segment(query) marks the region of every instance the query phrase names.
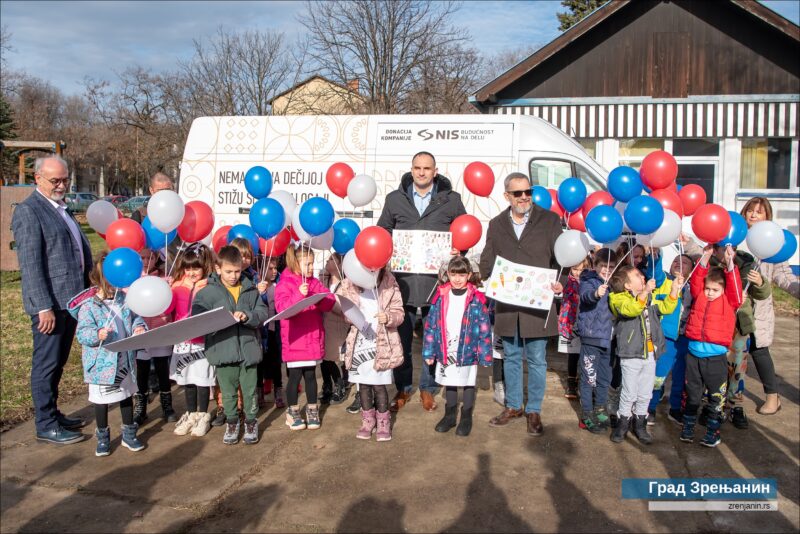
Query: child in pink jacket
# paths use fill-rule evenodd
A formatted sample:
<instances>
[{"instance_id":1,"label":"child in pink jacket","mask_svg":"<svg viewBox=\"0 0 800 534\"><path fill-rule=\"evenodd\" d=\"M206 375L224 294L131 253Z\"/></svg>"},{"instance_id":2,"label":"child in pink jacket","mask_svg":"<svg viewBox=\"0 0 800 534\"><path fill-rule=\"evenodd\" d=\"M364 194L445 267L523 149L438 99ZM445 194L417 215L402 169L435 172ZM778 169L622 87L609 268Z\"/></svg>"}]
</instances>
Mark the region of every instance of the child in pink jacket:
<instances>
[{"instance_id":1,"label":"child in pink jacket","mask_svg":"<svg viewBox=\"0 0 800 534\"><path fill-rule=\"evenodd\" d=\"M323 312L328 312L334 307L335 298L325 286L313 276L314 251L303 245L297 248L291 247L287 250L286 257L287 268L283 272L275 289L275 310L279 313L308 297L320 293L328 293L325 297L317 303L286 319L281 320L282 359L286 363L289 376L286 389L287 399L286 425L292 430L317 429L321 426L317 401L316 364L320 362L325 355L323 318ZM305 422L300 415L298 403L298 387L302 375L304 379L307 402Z\"/></svg>"}]
</instances>

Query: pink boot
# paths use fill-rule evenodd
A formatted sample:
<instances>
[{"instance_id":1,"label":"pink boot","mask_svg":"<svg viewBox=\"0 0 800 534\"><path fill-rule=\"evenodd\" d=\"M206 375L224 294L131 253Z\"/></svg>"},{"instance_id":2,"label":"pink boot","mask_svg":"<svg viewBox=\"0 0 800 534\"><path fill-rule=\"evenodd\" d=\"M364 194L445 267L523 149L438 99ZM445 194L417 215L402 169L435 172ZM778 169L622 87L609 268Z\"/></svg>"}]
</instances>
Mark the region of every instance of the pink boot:
<instances>
[{"instance_id":1,"label":"pink boot","mask_svg":"<svg viewBox=\"0 0 800 534\"><path fill-rule=\"evenodd\" d=\"M391 426L391 413L387 411L382 413L378 412L377 415L377 431L376 438L378 442L385 441L389 441L392 439Z\"/></svg>"},{"instance_id":2,"label":"pink boot","mask_svg":"<svg viewBox=\"0 0 800 534\"><path fill-rule=\"evenodd\" d=\"M364 410L361 411L362 419L362 426L358 431L356 437L359 439L369 440L376 425L376 412L374 408L366 411Z\"/></svg>"}]
</instances>

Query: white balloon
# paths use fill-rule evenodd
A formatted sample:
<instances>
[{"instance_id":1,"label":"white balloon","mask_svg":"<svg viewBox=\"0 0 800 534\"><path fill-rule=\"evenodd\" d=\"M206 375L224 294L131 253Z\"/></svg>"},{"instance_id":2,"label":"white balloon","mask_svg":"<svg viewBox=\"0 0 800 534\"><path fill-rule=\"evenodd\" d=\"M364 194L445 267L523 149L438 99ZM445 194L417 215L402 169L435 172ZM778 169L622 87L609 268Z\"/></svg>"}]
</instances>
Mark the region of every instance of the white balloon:
<instances>
[{"instance_id":1,"label":"white balloon","mask_svg":"<svg viewBox=\"0 0 800 534\"><path fill-rule=\"evenodd\" d=\"M215 229L207 235L207 236L200 240L200 244L201 243L210 248L212 247L212 240Z\"/></svg>"},{"instance_id":2,"label":"white balloon","mask_svg":"<svg viewBox=\"0 0 800 534\"><path fill-rule=\"evenodd\" d=\"M155 317L165 312L169 307L172 301L173 296L169 285L166 280L155 276L143 276L132 283L127 292L125 302L128 307L135 313L143 317Z\"/></svg>"},{"instance_id":3,"label":"white balloon","mask_svg":"<svg viewBox=\"0 0 800 534\"><path fill-rule=\"evenodd\" d=\"M333 241L334 237L334 231L332 227L330 229L321 235L312 237L309 242L309 245L312 249L324 251L325 250L329 250L332 246Z\"/></svg>"},{"instance_id":4,"label":"white balloon","mask_svg":"<svg viewBox=\"0 0 800 534\"><path fill-rule=\"evenodd\" d=\"M623 222L623 232L631 232L631 230L628 226L625 221L624 213L627 206L627 203L616 201L613 206L618 212L622 218Z\"/></svg>"},{"instance_id":5,"label":"white balloon","mask_svg":"<svg viewBox=\"0 0 800 534\"><path fill-rule=\"evenodd\" d=\"M292 216L297 206L297 204L293 196L289 192L281 190L275 190L267 197L273 199L280 203L284 209L285 219L285 226L292 224Z\"/></svg>"},{"instance_id":6,"label":"white balloon","mask_svg":"<svg viewBox=\"0 0 800 534\"><path fill-rule=\"evenodd\" d=\"M342 269L346 278L356 285L364 289L370 289L376 287L378 276L378 271L372 271L367 268L357 259L354 248L346 253L342 262Z\"/></svg>"},{"instance_id":7,"label":"white balloon","mask_svg":"<svg viewBox=\"0 0 800 534\"><path fill-rule=\"evenodd\" d=\"M681 219L673 210L664 210L664 220L658 230L650 235L649 245L653 247L659 248L667 246L675 242L679 237L682 227Z\"/></svg>"},{"instance_id":8,"label":"white balloon","mask_svg":"<svg viewBox=\"0 0 800 534\"><path fill-rule=\"evenodd\" d=\"M587 255L591 247L586 235L577 230L565 230L557 239L554 245L554 251L558 264L564 268L570 268L580 263Z\"/></svg>"},{"instance_id":9,"label":"white balloon","mask_svg":"<svg viewBox=\"0 0 800 534\"><path fill-rule=\"evenodd\" d=\"M178 194L173 191L167 190L163 190L154 194L149 200L147 206L147 214L153 226L164 233L168 233L175 229L180 225L185 213L185 206L183 201Z\"/></svg>"},{"instance_id":10,"label":"white balloon","mask_svg":"<svg viewBox=\"0 0 800 534\"><path fill-rule=\"evenodd\" d=\"M347 196L349 201L356 207L362 207L372 202L376 195L377 191L377 187L374 178L368 175L361 174L354 177L349 183L347 189Z\"/></svg>"},{"instance_id":11,"label":"white balloon","mask_svg":"<svg viewBox=\"0 0 800 534\"><path fill-rule=\"evenodd\" d=\"M770 258L779 252L783 246L785 241L785 237L780 226L772 221L762 221L752 225L748 231L746 239L747 247L754 256L760 259Z\"/></svg>"},{"instance_id":12,"label":"white balloon","mask_svg":"<svg viewBox=\"0 0 800 534\"><path fill-rule=\"evenodd\" d=\"M95 231L101 234L105 234L109 225L120 218L116 207L110 202L103 200L98 200L91 203L86 212L87 222Z\"/></svg>"},{"instance_id":13,"label":"white balloon","mask_svg":"<svg viewBox=\"0 0 800 534\"><path fill-rule=\"evenodd\" d=\"M300 215L302 203L294 211L292 215L292 223L291 221L292 228L302 243L309 243L312 237L312 236L305 231L302 226L300 222Z\"/></svg>"}]
</instances>

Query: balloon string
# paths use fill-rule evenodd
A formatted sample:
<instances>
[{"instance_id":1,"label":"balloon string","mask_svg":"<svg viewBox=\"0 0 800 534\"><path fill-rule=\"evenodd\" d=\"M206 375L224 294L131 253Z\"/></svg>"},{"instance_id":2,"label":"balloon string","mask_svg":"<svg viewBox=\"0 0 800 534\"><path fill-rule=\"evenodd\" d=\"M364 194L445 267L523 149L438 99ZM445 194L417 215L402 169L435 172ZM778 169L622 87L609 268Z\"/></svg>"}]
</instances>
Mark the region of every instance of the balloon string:
<instances>
[{"instance_id":1,"label":"balloon string","mask_svg":"<svg viewBox=\"0 0 800 534\"><path fill-rule=\"evenodd\" d=\"M758 258L752 270L756 270L756 271L760 268L761 260L759 259ZM747 292L751 284L751 283L750 279L748 281L744 288L743 293Z\"/></svg>"},{"instance_id":2,"label":"balloon string","mask_svg":"<svg viewBox=\"0 0 800 534\"><path fill-rule=\"evenodd\" d=\"M181 243L181 245L179 245L178 250L176 254L172 264L169 269L166 275L166 278L169 278L177 262L178 257L179 257L185 243ZM165 252L166 256L164 257L168 258L168 247L165 247Z\"/></svg>"},{"instance_id":3,"label":"balloon string","mask_svg":"<svg viewBox=\"0 0 800 534\"><path fill-rule=\"evenodd\" d=\"M115 317L116 313L113 309L109 307L109 316L104 326L103 325L103 329L108 329L113 318ZM114 304L116 301L119 289L115 288L114 295L112 301ZM103 340L101 340L99 346L98 344L98 349L102 347L103 343Z\"/></svg>"},{"instance_id":4,"label":"balloon string","mask_svg":"<svg viewBox=\"0 0 800 534\"><path fill-rule=\"evenodd\" d=\"M376 278L374 286L376 306L379 312L386 313L386 311L382 309L380 301L377 283L377 278ZM381 325L378 321L378 329L382 326L384 327L384 332L386 339L387 343L387 347L391 346L388 334L388 330L385 325ZM377 341L376 343L376 350L377 348ZM380 270L379 275L380 277Z\"/></svg>"},{"instance_id":5,"label":"balloon string","mask_svg":"<svg viewBox=\"0 0 800 534\"><path fill-rule=\"evenodd\" d=\"M609 275L607 280L611 280L610 279L619 267L622 265L623 261L627 256L631 254L631 249L629 249L627 253L619 260L617 264L614 268Z\"/></svg>"},{"instance_id":6,"label":"balloon string","mask_svg":"<svg viewBox=\"0 0 800 534\"><path fill-rule=\"evenodd\" d=\"M655 258L653 249L652 245L648 248L650 248L650 254L651 264L653 272L653 278L655 278L656 274L655 270L656 268Z\"/></svg>"},{"instance_id":7,"label":"balloon string","mask_svg":"<svg viewBox=\"0 0 800 534\"><path fill-rule=\"evenodd\" d=\"M552 310L553 306L553 304L551 301L551 305L548 311L545 323L544 324L543 329L546 329ZM556 282L558 282L562 274L564 267L560 266L557 277Z\"/></svg>"}]
</instances>

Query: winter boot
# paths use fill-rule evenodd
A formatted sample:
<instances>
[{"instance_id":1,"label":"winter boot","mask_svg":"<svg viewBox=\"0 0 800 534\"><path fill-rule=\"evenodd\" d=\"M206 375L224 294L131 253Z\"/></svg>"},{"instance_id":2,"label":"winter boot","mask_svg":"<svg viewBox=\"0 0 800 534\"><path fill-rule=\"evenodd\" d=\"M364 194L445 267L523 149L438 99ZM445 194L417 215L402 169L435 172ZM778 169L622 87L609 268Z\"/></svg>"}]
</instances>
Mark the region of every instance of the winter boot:
<instances>
[{"instance_id":1,"label":"winter boot","mask_svg":"<svg viewBox=\"0 0 800 534\"><path fill-rule=\"evenodd\" d=\"M456 405L450 406L446 405L444 417L439 421L435 427L435 430L442 433L447 432L452 428L456 426L457 412L458 406Z\"/></svg>"},{"instance_id":2,"label":"winter boot","mask_svg":"<svg viewBox=\"0 0 800 534\"><path fill-rule=\"evenodd\" d=\"M172 406L172 396L171 392L160 392L160 400L163 414L162 416L165 422L176 422L177 418L174 410Z\"/></svg>"},{"instance_id":3,"label":"winter boot","mask_svg":"<svg viewBox=\"0 0 800 534\"><path fill-rule=\"evenodd\" d=\"M309 430L320 429L321 423L319 412L319 404L310 405L310 404L306 406L306 426Z\"/></svg>"},{"instance_id":4,"label":"winter boot","mask_svg":"<svg viewBox=\"0 0 800 534\"><path fill-rule=\"evenodd\" d=\"M567 385L566 390L564 396L568 399L578 399L578 379L575 377L567 377Z\"/></svg>"},{"instance_id":5,"label":"winter boot","mask_svg":"<svg viewBox=\"0 0 800 534\"><path fill-rule=\"evenodd\" d=\"M95 454L97 457L108 456L110 453L110 430L108 426L104 428L97 428L95 433L97 440L97 445Z\"/></svg>"},{"instance_id":6,"label":"winter boot","mask_svg":"<svg viewBox=\"0 0 800 534\"><path fill-rule=\"evenodd\" d=\"M619 443L623 442L628 431L630 422L630 418L626 416L620 416L617 423L612 432L610 437L611 441L615 443Z\"/></svg>"},{"instance_id":7,"label":"winter boot","mask_svg":"<svg viewBox=\"0 0 800 534\"><path fill-rule=\"evenodd\" d=\"M467 436L470 434L472 427L472 416L474 408L466 409L462 406L461 412L461 416L455 433L459 436Z\"/></svg>"},{"instance_id":8,"label":"winter boot","mask_svg":"<svg viewBox=\"0 0 800 534\"><path fill-rule=\"evenodd\" d=\"M286 419L285 424L292 430L301 430L306 428L306 424L300 415L299 407L296 405L287 408L286 415Z\"/></svg>"},{"instance_id":9,"label":"winter boot","mask_svg":"<svg viewBox=\"0 0 800 534\"><path fill-rule=\"evenodd\" d=\"M376 411L374 408L370 410L361 410L362 419L362 423L361 427L358 431L356 436L358 439L369 440L376 427Z\"/></svg>"},{"instance_id":10,"label":"winter boot","mask_svg":"<svg viewBox=\"0 0 800 534\"><path fill-rule=\"evenodd\" d=\"M144 449L145 445L140 442L136 436L138 429L138 425L134 423L130 425L122 425L122 445L132 451L137 452Z\"/></svg>"},{"instance_id":11,"label":"winter boot","mask_svg":"<svg viewBox=\"0 0 800 534\"><path fill-rule=\"evenodd\" d=\"M332 395L330 400L331 404L341 404L347 398L348 392L345 386L344 378L340 378L334 385Z\"/></svg>"},{"instance_id":12,"label":"winter boot","mask_svg":"<svg viewBox=\"0 0 800 534\"><path fill-rule=\"evenodd\" d=\"M376 440L379 442L392 440L391 423L391 413L387 410L385 413L377 412L376 416L377 422L377 427Z\"/></svg>"},{"instance_id":13,"label":"winter boot","mask_svg":"<svg viewBox=\"0 0 800 534\"><path fill-rule=\"evenodd\" d=\"M740 406L731 408L731 416L730 414L731 423L738 429L748 429L749 425L746 415L745 415L743 407Z\"/></svg>"},{"instance_id":14,"label":"winter boot","mask_svg":"<svg viewBox=\"0 0 800 534\"><path fill-rule=\"evenodd\" d=\"M493 400L498 404L505 407L505 389L503 381L498 381L493 383Z\"/></svg>"},{"instance_id":15,"label":"winter boot","mask_svg":"<svg viewBox=\"0 0 800 534\"><path fill-rule=\"evenodd\" d=\"M706 427L706 435L701 439L700 444L704 446L712 448L717 446L721 441L720 428L722 420L718 414L712 414L708 416Z\"/></svg>"},{"instance_id":16,"label":"winter boot","mask_svg":"<svg viewBox=\"0 0 800 534\"><path fill-rule=\"evenodd\" d=\"M609 387L608 392L608 397L606 405L606 409L609 416L611 426L615 427L618 421L618 413L621 390L621 388L617 388Z\"/></svg>"},{"instance_id":17,"label":"winter boot","mask_svg":"<svg viewBox=\"0 0 800 534\"><path fill-rule=\"evenodd\" d=\"M595 412L583 412L579 423L579 427L587 430L592 433L598 434L603 432L603 429L598 422L594 413Z\"/></svg>"},{"instance_id":18,"label":"winter boot","mask_svg":"<svg viewBox=\"0 0 800 534\"><path fill-rule=\"evenodd\" d=\"M634 426L632 431L640 443L647 445L652 444L652 437L647 430L647 415L642 415L634 414Z\"/></svg>"},{"instance_id":19,"label":"winter boot","mask_svg":"<svg viewBox=\"0 0 800 534\"><path fill-rule=\"evenodd\" d=\"M680 435L680 440L689 443L693 443L694 433L694 428L697 421L697 415L692 415L684 414L682 419L683 423L682 431Z\"/></svg>"},{"instance_id":20,"label":"winter boot","mask_svg":"<svg viewBox=\"0 0 800 534\"><path fill-rule=\"evenodd\" d=\"M331 399L333 395L333 389L331 384L323 384L322 390L319 396L319 403L322 404L328 405L331 403Z\"/></svg>"},{"instance_id":21,"label":"winter boot","mask_svg":"<svg viewBox=\"0 0 800 534\"><path fill-rule=\"evenodd\" d=\"M147 396L137 392L134 396L134 410L133 419L135 423L139 425L143 424L147 417Z\"/></svg>"}]
</instances>

